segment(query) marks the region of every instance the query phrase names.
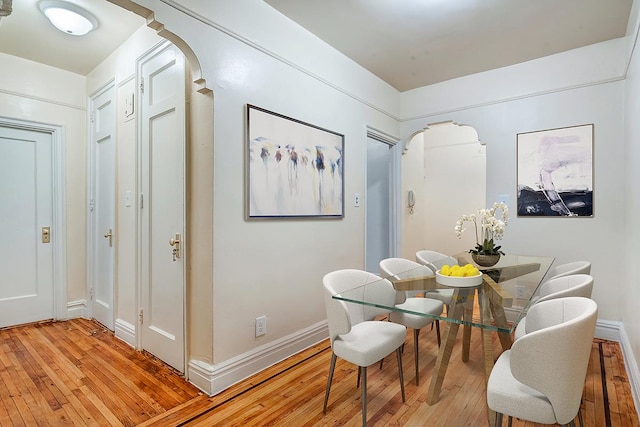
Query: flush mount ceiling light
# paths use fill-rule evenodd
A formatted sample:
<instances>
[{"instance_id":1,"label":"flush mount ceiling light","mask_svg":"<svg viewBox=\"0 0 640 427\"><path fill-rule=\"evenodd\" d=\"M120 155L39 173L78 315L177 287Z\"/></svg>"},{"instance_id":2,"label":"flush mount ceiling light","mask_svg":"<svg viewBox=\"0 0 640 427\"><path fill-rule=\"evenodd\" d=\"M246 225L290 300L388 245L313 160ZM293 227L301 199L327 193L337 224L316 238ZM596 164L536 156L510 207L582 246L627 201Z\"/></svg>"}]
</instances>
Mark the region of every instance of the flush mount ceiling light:
<instances>
[{"instance_id":1,"label":"flush mount ceiling light","mask_svg":"<svg viewBox=\"0 0 640 427\"><path fill-rule=\"evenodd\" d=\"M39 2L39 7L41 11L57 29L68 34L79 36L84 35L97 28L97 21L95 17L81 7L71 3L60 1L48 0Z\"/></svg>"}]
</instances>

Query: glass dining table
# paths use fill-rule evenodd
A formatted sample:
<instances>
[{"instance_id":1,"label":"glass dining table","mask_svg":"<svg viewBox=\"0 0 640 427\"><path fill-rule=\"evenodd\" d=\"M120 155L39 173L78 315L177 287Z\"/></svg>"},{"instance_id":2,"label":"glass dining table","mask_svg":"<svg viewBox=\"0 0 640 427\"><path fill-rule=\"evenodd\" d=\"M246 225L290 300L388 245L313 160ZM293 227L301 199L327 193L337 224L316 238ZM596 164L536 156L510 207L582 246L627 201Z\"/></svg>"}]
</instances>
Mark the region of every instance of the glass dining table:
<instances>
[{"instance_id":1,"label":"glass dining table","mask_svg":"<svg viewBox=\"0 0 640 427\"><path fill-rule=\"evenodd\" d=\"M485 381L485 386L496 359L493 346L492 334L497 333L503 351L509 349L513 343L512 333L520 320L525 316L533 297L554 260L552 257L515 255L503 255L496 265L489 267L483 267L474 263L470 254L466 253L452 255L460 265L471 264L478 268L482 275L482 280L470 285L468 280L460 280L461 284L455 284L456 280L448 280L449 285L443 285L435 274L429 274L424 267L398 272L393 276L363 283L354 283L353 288L332 297L336 299L360 305L385 309L434 318L444 322L443 334L426 401L430 405L438 401L459 328L463 325L462 354L462 362L468 362L472 328L479 328L481 333ZM386 279L391 282L396 291L405 291L418 292L429 297L429 292L450 289L451 301L446 310L439 315L417 312L395 305L381 303L375 290L377 281ZM494 425L494 415L489 411L489 424Z\"/></svg>"}]
</instances>

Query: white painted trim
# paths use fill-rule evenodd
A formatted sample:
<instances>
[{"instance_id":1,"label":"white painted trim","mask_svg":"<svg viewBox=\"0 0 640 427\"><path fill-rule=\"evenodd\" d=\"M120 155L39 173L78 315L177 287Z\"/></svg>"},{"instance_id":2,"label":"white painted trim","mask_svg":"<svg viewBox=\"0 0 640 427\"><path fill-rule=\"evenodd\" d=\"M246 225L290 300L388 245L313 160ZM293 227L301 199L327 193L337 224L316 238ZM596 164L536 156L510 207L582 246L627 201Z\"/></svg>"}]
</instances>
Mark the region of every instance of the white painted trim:
<instances>
[{"instance_id":1,"label":"white painted trim","mask_svg":"<svg viewBox=\"0 0 640 427\"><path fill-rule=\"evenodd\" d=\"M233 385L299 352L328 338L328 326L327 321L322 321L295 333L269 343L216 365L194 359L190 360L188 366L188 380L204 392L211 396L219 393Z\"/></svg>"},{"instance_id":2,"label":"white painted trim","mask_svg":"<svg viewBox=\"0 0 640 427\"><path fill-rule=\"evenodd\" d=\"M633 352L633 348L624 328L624 324L620 322L616 322L619 326L619 335L620 339L619 341L622 352L626 370L629 381L635 408L638 416L640 419L640 371L639 362Z\"/></svg>"},{"instance_id":3,"label":"white painted trim","mask_svg":"<svg viewBox=\"0 0 640 427\"><path fill-rule=\"evenodd\" d=\"M66 314L64 319L81 318L88 318L87 313L87 299L80 299L82 300L71 301L66 304Z\"/></svg>"},{"instance_id":4,"label":"white painted trim","mask_svg":"<svg viewBox=\"0 0 640 427\"><path fill-rule=\"evenodd\" d=\"M611 341L620 342L621 340L620 330L623 325L619 322L598 319L597 321L595 334L594 337L597 338Z\"/></svg>"},{"instance_id":5,"label":"white painted trim","mask_svg":"<svg viewBox=\"0 0 640 427\"><path fill-rule=\"evenodd\" d=\"M121 319L116 319L115 324L115 336L125 342L131 346L135 348L136 344L136 335L135 326Z\"/></svg>"},{"instance_id":6,"label":"white painted trim","mask_svg":"<svg viewBox=\"0 0 640 427\"><path fill-rule=\"evenodd\" d=\"M82 111L86 111L86 106L82 106L59 101L57 100L43 97L35 96L31 94L22 92L12 91L5 89L0 89L0 93L7 95L14 96L22 98L30 99L36 101L68 108Z\"/></svg>"},{"instance_id":7,"label":"white painted trim","mask_svg":"<svg viewBox=\"0 0 640 427\"><path fill-rule=\"evenodd\" d=\"M66 282L66 241L65 218L65 200L64 191L65 187L64 136L64 128L61 126L5 117L0 116L0 126L12 127L20 129L50 133L52 142L52 181L53 187L52 202L54 238L52 239L53 251L53 291L54 319L63 320L68 318L68 312L66 300L67 295Z\"/></svg>"}]
</instances>

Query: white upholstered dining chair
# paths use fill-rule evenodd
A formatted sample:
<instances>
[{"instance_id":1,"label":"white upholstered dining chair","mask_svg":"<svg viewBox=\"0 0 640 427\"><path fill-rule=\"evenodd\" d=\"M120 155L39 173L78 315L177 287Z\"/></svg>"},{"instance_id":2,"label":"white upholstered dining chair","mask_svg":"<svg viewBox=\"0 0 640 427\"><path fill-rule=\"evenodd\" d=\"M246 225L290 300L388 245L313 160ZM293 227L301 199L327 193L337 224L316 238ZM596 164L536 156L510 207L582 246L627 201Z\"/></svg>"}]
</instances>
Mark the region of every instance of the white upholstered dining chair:
<instances>
[{"instance_id":1,"label":"white upholstered dining chair","mask_svg":"<svg viewBox=\"0 0 640 427\"><path fill-rule=\"evenodd\" d=\"M550 269L545 276L545 281L549 280L553 278L577 274L591 274L591 263L588 261L575 261L570 263L561 264Z\"/></svg>"},{"instance_id":2,"label":"white upholstered dining chair","mask_svg":"<svg viewBox=\"0 0 640 427\"><path fill-rule=\"evenodd\" d=\"M368 305L361 305L334 299L334 295L348 291L360 292L363 298L366 291L367 301L385 306L393 306L397 293L390 282L366 271L351 269L345 269L329 273L323 277L324 292L332 355L323 408L323 412L326 412L333 374L338 357L355 364L359 367L358 376L362 383L362 425L366 426L367 389L366 368L382 359L395 350L397 355L402 401L405 401L401 348L406 338L406 328L402 325L390 322L373 320L378 316L388 314L387 310Z\"/></svg>"},{"instance_id":3,"label":"white upholstered dining chair","mask_svg":"<svg viewBox=\"0 0 640 427\"><path fill-rule=\"evenodd\" d=\"M591 298L593 286L593 277L587 274L574 274L566 276L559 276L551 279L542 284L532 304L536 304L548 300L569 297L580 297ZM518 339L527 333L526 315L518 324L514 333L514 339Z\"/></svg>"},{"instance_id":4,"label":"white upholstered dining chair","mask_svg":"<svg viewBox=\"0 0 640 427\"><path fill-rule=\"evenodd\" d=\"M417 262L430 268L434 273L441 268L444 264L451 266L459 264L456 259L440 252L429 250L422 250L415 253ZM437 290L430 291L428 297L442 301L446 307L448 312L454 290L452 289L435 289Z\"/></svg>"},{"instance_id":5,"label":"white upholstered dining chair","mask_svg":"<svg viewBox=\"0 0 640 427\"><path fill-rule=\"evenodd\" d=\"M397 311L392 311L389 315L389 320L393 322L401 324L409 328L413 329L414 347L414 356L416 380L416 385L419 385L419 363L418 340L420 330L429 325L433 325L435 321L438 347L440 344L440 333L439 320L432 317L424 316ZM388 258L380 261L379 265L381 274L385 278L405 279L418 277L431 276L435 273L429 268L413 261L401 258ZM396 307L415 312L436 315L442 314L443 309L443 305L442 301L428 297L420 297L416 296L423 291L397 291L396 296Z\"/></svg>"},{"instance_id":6,"label":"white upholstered dining chair","mask_svg":"<svg viewBox=\"0 0 640 427\"><path fill-rule=\"evenodd\" d=\"M540 302L531 307L528 314L528 333L514 342L513 346L499 357L490 375L487 385L487 403L489 408L496 412L496 426L501 427L503 415L508 415L510 424L512 417L543 424L557 424L574 426L574 420L577 414L581 422L580 405L594 334L597 317L597 305L593 300L581 297L569 297Z\"/></svg>"}]
</instances>

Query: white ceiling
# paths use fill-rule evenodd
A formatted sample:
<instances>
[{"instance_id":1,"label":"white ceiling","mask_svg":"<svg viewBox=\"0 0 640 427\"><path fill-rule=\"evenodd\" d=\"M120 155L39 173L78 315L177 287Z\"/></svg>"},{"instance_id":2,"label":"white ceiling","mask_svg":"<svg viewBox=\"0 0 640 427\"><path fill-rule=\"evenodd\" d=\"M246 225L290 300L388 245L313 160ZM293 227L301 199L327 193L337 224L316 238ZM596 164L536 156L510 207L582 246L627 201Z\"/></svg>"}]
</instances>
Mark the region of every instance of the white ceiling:
<instances>
[{"instance_id":1,"label":"white ceiling","mask_svg":"<svg viewBox=\"0 0 640 427\"><path fill-rule=\"evenodd\" d=\"M397 89L403 91L475 73L510 65L596 43L625 36L633 0L263 0L267 3Z\"/></svg>"},{"instance_id":2,"label":"white ceiling","mask_svg":"<svg viewBox=\"0 0 640 427\"><path fill-rule=\"evenodd\" d=\"M38 0L13 0L13 12L0 20L0 52L21 57L84 75L92 70L146 22L143 18L105 0L72 0L68 1L87 10L98 19L98 28L85 36L75 36L66 34L53 27L38 8Z\"/></svg>"},{"instance_id":3,"label":"white ceiling","mask_svg":"<svg viewBox=\"0 0 640 427\"><path fill-rule=\"evenodd\" d=\"M624 36L633 0L263 0L399 90L406 90L470 74L517 63L611 39ZM56 30L37 9L38 0L13 0L13 14L0 20L0 51L85 75L104 59L145 22L142 18L104 0L68 0L92 12L99 21L99 28L83 37L67 35Z\"/></svg>"}]
</instances>

